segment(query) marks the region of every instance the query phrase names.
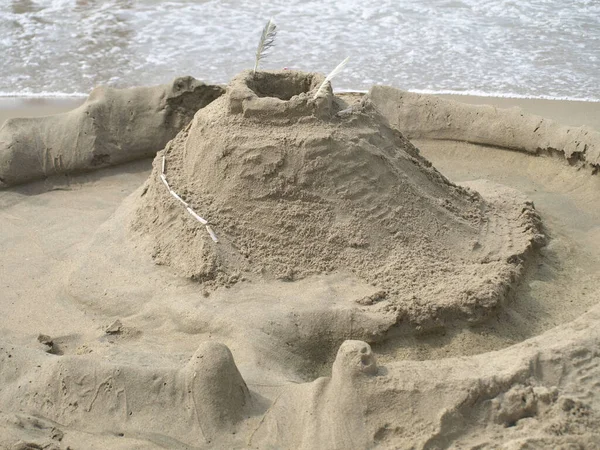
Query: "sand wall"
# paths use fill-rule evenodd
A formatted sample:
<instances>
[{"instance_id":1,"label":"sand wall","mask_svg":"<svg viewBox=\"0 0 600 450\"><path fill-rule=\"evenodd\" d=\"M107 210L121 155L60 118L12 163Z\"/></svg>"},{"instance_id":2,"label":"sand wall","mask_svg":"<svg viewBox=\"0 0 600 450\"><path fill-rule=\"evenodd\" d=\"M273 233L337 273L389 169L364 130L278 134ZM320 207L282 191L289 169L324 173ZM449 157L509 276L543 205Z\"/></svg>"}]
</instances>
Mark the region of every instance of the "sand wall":
<instances>
[{"instance_id":1,"label":"sand wall","mask_svg":"<svg viewBox=\"0 0 600 450\"><path fill-rule=\"evenodd\" d=\"M141 87L126 89L115 89L107 87L96 88L83 105L67 113L35 118L16 118L7 120L0 130L0 188L50 176L92 170L154 155L190 121L197 110L205 106L223 93L223 89L219 86L207 85L191 77L181 77L168 84L150 87Z\"/></svg>"},{"instance_id":2,"label":"sand wall","mask_svg":"<svg viewBox=\"0 0 600 450\"><path fill-rule=\"evenodd\" d=\"M588 127L576 127L566 126L540 116L525 114L520 108L500 109L487 105L470 105L429 95L412 93L386 86L373 86L368 95L377 108L390 122L396 128L410 138L453 140L517 150L535 154L546 152L552 153L559 152L571 163L584 162L597 168L600 164L600 133Z\"/></svg>"}]
</instances>

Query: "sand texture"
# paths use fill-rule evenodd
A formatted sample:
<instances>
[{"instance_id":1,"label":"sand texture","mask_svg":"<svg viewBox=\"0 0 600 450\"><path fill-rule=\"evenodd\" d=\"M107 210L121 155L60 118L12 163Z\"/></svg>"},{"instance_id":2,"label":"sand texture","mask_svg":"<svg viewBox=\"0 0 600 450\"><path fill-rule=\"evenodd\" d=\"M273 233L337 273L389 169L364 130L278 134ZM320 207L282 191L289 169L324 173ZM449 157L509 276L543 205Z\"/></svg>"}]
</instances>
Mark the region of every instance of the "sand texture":
<instances>
[{"instance_id":1,"label":"sand texture","mask_svg":"<svg viewBox=\"0 0 600 450\"><path fill-rule=\"evenodd\" d=\"M207 85L190 77L180 77L165 85L125 89L101 87L95 89L84 104L73 110L62 114L31 118L13 118L6 121L0 129L0 187L13 185L54 175L70 174L122 163L154 155L190 121L196 111L217 98L223 91L220 86Z\"/></svg>"},{"instance_id":2,"label":"sand texture","mask_svg":"<svg viewBox=\"0 0 600 450\"><path fill-rule=\"evenodd\" d=\"M600 198L600 182L588 147L573 165L573 142L557 139L564 126L549 122L538 131L547 151L529 151L523 143L531 142L528 128L519 134L511 111L485 112L490 131L472 145L472 126L459 130L460 120L474 122L479 107L452 102L452 134L436 135L430 119L450 107L429 95L413 99L408 107L400 90L377 97L378 86L365 96L314 95L322 75L288 71L239 74L219 97L181 123L153 159L10 187L0 192L0 277L2 314L0 325L0 448L87 449L247 449L475 449L600 448L600 305ZM218 238L217 243L186 205L206 220ZM526 125L538 119L523 114ZM38 134L38 122L28 124Z\"/></svg>"}]
</instances>

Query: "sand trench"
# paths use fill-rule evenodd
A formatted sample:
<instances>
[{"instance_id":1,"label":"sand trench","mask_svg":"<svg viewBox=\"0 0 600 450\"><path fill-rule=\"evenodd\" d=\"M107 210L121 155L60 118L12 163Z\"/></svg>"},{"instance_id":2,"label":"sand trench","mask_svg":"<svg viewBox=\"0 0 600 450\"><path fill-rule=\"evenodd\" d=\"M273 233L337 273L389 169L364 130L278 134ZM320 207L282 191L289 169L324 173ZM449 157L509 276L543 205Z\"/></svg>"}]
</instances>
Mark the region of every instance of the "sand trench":
<instances>
[{"instance_id":1,"label":"sand trench","mask_svg":"<svg viewBox=\"0 0 600 450\"><path fill-rule=\"evenodd\" d=\"M320 76L293 72L261 75L282 94L275 96L245 72L231 82L224 94L200 110L193 119L155 158L151 172L144 162L84 175L2 191L2 210L8 224L6 237L8 296L21 307L44 296L54 321L42 331L39 319L16 315L25 333L8 327L2 347L0 400L2 445L14 445L19 439L57 447L166 448L468 448L537 448L575 445L596 449L599 404L593 390L600 383L597 323L598 225L594 141L584 142L585 151L565 150L566 162L561 162L557 151L536 151L538 157L501 149L460 142L461 105L453 103L454 135L432 136L425 104L410 107L419 112L426 134L403 133L398 113L372 93L359 100L330 93L315 103L310 96ZM170 183L185 202L209 219L221 241L217 245L166 189L160 178L165 154ZM19 272L16 262L25 249L40 286L30 284ZM53 336L58 356L32 344L38 331ZM69 224L55 212L71 207L79 217ZM109 335L102 330L118 317L124 326ZM39 226L25 230L18 226L27 215ZM38 241L40 230L54 230L47 240ZM61 189L45 192L49 182ZM545 147L560 147L550 138Z\"/></svg>"}]
</instances>

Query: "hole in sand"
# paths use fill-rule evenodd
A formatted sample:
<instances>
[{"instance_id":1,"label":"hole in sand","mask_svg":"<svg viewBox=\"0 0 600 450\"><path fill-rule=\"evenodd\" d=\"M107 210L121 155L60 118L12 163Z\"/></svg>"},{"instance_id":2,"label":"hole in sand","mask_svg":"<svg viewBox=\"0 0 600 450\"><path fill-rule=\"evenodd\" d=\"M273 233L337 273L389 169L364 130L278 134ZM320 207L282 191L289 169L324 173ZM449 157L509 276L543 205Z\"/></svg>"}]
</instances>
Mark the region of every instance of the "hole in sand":
<instances>
[{"instance_id":1,"label":"hole in sand","mask_svg":"<svg viewBox=\"0 0 600 450\"><path fill-rule=\"evenodd\" d=\"M315 77L311 74L306 74L299 72L279 72L275 73L269 72L259 72L250 76L247 83L249 88L259 97L274 97L285 101L289 100L293 97L303 93L307 93L315 86Z\"/></svg>"}]
</instances>

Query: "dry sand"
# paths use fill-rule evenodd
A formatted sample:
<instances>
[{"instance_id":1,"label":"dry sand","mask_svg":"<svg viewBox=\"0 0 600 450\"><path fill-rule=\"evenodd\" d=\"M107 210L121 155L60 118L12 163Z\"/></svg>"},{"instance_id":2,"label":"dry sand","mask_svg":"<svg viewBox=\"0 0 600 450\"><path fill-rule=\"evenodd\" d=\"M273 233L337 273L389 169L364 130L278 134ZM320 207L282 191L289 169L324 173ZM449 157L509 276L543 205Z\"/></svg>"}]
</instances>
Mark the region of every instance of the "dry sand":
<instances>
[{"instance_id":1,"label":"dry sand","mask_svg":"<svg viewBox=\"0 0 600 450\"><path fill-rule=\"evenodd\" d=\"M246 72L232 80L224 95L197 113L192 123L155 158L155 169L135 204L134 225L157 263L171 267L177 274L201 281L206 290L232 284L242 279L250 282L278 280L293 281L319 274L348 273L377 288L377 292L356 301L368 307L358 310L379 325L374 329L363 325L359 316L352 331L373 340L395 323L395 333L406 327L429 329L464 320L474 324L503 302L513 284L517 283L536 247L545 241L538 216L526 199L506 189L486 183L467 190L451 183L435 170L401 134L391 128L371 103L358 104L348 111L348 105L329 94L314 103L303 87L319 85L311 74L284 72L258 77ZM220 238L217 246L203 228L185 209L187 204L207 218ZM267 87L287 84L291 85L284 102L260 95ZM163 159L166 179L183 200L171 196L162 179Z\"/></svg>"},{"instance_id":2,"label":"dry sand","mask_svg":"<svg viewBox=\"0 0 600 450\"><path fill-rule=\"evenodd\" d=\"M301 448L600 448L600 400L596 394L600 378L599 289L596 282L600 273L600 181L585 164L571 166L557 154L541 156L455 141L412 140L423 156L453 182L491 191L509 185L534 203L549 241L528 262L506 298L477 324L451 321L426 333L411 330L388 333L394 322L382 319L373 306L356 303L382 290L363 274L368 267L345 271L338 267L316 274L307 272L290 282L268 274L244 274L243 266L226 266L228 277L232 267L248 280L207 287L179 275L180 267L166 259L157 267L146 242L127 226L141 206L140 195L147 188L146 200L172 216L167 225L148 227L145 235L160 243L160 233L195 231L203 246L214 245L203 228L186 221L185 211L176 210L160 182L161 158L122 165L89 174L40 181L0 191L2 307L0 357L0 446L14 449L20 440L46 448ZM218 134L219 120L201 110L191 128L170 146L196 156L202 147L191 138L207 116ZM386 129L368 110L353 111L366 137L372 127ZM188 200L198 193L217 195L190 170ZM252 182L226 198L242 209L251 199ZM238 234L220 229L219 207L214 206L215 229L225 242ZM412 148L397 135L400 147ZM249 139L249 154L258 146ZM304 122L314 135L315 123ZM565 102L560 110L578 107ZM173 181L187 180L181 172ZM299 257L299 269L308 267Z\"/></svg>"}]
</instances>

